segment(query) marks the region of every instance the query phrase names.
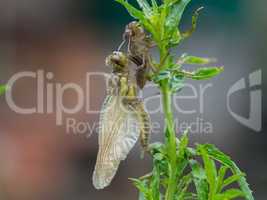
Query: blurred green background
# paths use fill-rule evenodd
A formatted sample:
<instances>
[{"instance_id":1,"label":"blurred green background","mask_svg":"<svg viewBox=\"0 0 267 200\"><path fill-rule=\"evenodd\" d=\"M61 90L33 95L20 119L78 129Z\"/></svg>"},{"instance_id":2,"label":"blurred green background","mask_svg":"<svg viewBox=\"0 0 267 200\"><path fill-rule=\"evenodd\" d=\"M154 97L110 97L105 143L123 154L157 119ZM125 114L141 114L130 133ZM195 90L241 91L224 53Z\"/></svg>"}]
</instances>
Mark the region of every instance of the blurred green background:
<instances>
[{"instance_id":1,"label":"blurred green background","mask_svg":"<svg viewBox=\"0 0 267 200\"><path fill-rule=\"evenodd\" d=\"M264 78L267 52L267 14L266 10L267 2L263 0L252 1L246 0L193 0L184 15L181 28L184 30L190 26L191 15L195 9L201 6L205 7L198 24L198 29L191 38L183 42L177 51L180 55L184 52L198 56L208 56L218 58L219 64L225 65L225 73L211 81L213 85L205 99L205 106L212 108L205 110L204 114L182 115L175 115L182 121L195 121L196 117L201 117L213 124L213 134L189 134L192 142L206 142L213 143L233 157L244 171L248 174L247 178L255 194L255 200L265 200L267 196L267 155L266 114L265 95L263 99L263 129L259 134L240 124L228 113L226 105L226 95L228 90L235 82L256 70L261 69ZM121 35L126 24L132 20L120 5L111 0L12 0L0 0L0 84L5 83L14 74L21 71L35 71L41 69L55 73L53 83L62 83L73 82L79 84L84 90L86 86L85 73L90 72L110 72L104 64L105 56L117 48L122 39ZM63 200L108 199L112 200L137 199L137 191L126 178L140 176L146 173L150 167L150 159L140 160L138 145L122 165L112 185L103 191L96 191L91 184L91 179L97 152L97 133L88 138L84 135L66 133L66 127L55 125L55 114L43 114L21 115L15 113L8 107L4 96L0 96L0 200ZM20 106L29 107L36 102L36 82L21 80L16 85L13 92L14 99ZM249 91L245 90L237 95L232 102L235 111L245 116L249 116ZM105 94L105 88L102 80L97 80L90 87L93 92L90 97L92 108L96 109L100 107ZM84 110L72 116L78 120L93 123L98 121L98 115L88 114ZM76 102L75 94L68 92L64 97L64 104L71 106ZM156 114L152 116L153 121L162 121L162 114ZM186 107L196 106L197 102L181 102ZM152 136L153 141L162 138L157 133ZM267 89L264 81L261 89Z\"/></svg>"}]
</instances>

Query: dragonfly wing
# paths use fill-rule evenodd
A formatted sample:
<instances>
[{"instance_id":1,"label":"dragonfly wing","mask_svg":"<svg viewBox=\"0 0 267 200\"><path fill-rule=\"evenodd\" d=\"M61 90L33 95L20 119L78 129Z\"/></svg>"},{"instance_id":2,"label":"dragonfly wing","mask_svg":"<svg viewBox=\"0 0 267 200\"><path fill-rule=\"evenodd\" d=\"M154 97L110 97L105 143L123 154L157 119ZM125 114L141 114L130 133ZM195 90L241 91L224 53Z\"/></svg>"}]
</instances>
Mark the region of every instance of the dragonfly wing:
<instances>
[{"instance_id":1,"label":"dragonfly wing","mask_svg":"<svg viewBox=\"0 0 267 200\"><path fill-rule=\"evenodd\" d=\"M121 102L121 98L113 96L109 101L109 103L104 103L104 107L101 114L100 121L99 144L99 150L95 169L93 177L93 183L96 189L102 189L109 185L114 177L119 167L120 161L125 160L130 151L136 143L139 137L139 128L134 125L137 121L137 117L135 113L127 110L123 107Z\"/></svg>"}]
</instances>

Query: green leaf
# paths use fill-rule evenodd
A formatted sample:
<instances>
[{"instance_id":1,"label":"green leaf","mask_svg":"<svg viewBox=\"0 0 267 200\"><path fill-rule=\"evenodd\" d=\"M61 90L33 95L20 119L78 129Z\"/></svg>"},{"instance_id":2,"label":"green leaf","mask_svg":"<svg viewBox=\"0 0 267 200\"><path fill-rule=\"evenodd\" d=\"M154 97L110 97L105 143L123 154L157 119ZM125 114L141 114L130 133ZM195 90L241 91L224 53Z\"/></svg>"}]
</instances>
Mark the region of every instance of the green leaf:
<instances>
[{"instance_id":1,"label":"green leaf","mask_svg":"<svg viewBox=\"0 0 267 200\"><path fill-rule=\"evenodd\" d=\"M185 132L181 138L179 143L178 146L178 158L182 159L186 156L185 155L189 141L187 134L187 132Z\"/></svg>"},{"instance_id":2,"label":"green leaf","mask_svg":"<svg viewBox=\"0 0 267 200\"><path fill-rule=\"evenodd\" d=\"M145 194L147 190L146 188L146 184L144 183L145 182L138 179L130 178L128 179L133 182L133 183L141 192Z\"/></svg>"},{"instance_id":3,"label":"green leaf","mask_svg":"<svg viewBox=\"0 0 267 200\"><path fill-rule=\"evenodd\" d=\"M141 21L144 21L145 19L143 12L139 10L130 4L125 0L114 0L117 2L123 5L127 10L132 17Z\"/></svg>"},{"instance_id":4,"label":"green leaf","mask_svg":"<svg viewBox=\"0 0 267 200\"><path fill-rule=\"evenodd\" d=\"M196 80L202 80L209 79L216 76L222 72L223 72L224 68L222 67L209 67L207 68L201 68L192 73L191 77L189 78Z\"/></svg>"},{"instance_id":5,"label":"green leaf","mask_svg":"<svg viewBox=\"0 0 267 200\"><path fill-rule=\"evenodd\" d=\"M174 32L178 31L178 26L180 22L181 18L186 7L190 2L192 0L181 0L179 1L175 0L171 5L169 9L170 10L168 13L165 26L166 26L166 32L167 36L173 36Z\"/></svg>"},{"instance_id":6,"label":"green leaf","mask_svg":"<svg viewBox=\"0 0 267 200\"><path fill-rule=\"evenodd\" d=\"M166 23L166 27L170 29L171 30L178 27L179 24L184 11L186 7L190 2L192 0L182 0L178 1L176 0L175 3L172 4L170 8L170 11L167 17Z\"/></svg>"},{"instance_id":7,"label":"green leaf","mask_svg":"<svg viewBox=\"0 0 267 200\"><path fill-rule=\"evenodd\" d=\"M201 147L206 149L209 155L210 156L216 160L220 162L226 166L227 166L232 169L232 166L233 162L229 156L225 154L213 145L209 144L203 144L205 145L198 145L201 146Z\"/></svg>"},{"instance_id":8,"label":"green leaf","mask_svg":"<svg viewBox=\"0 0 267 200\"><path fill-rule=\"evenodd\" d=\"M194 182L196 187L198 200L207 200L208 198L208 189L209 191L207 179L205 172L205 171L202 167L198 162L194 160L190 160L190 163L189 161L192 171L192 176L193 174Z\"/></svg>"},{"instance_id":9,"label":"green leaf","mask_svg":"<svg viewBox=\"0 0 267 200\"><path fill-rule=\"evenodd\" d=\"M5 85L0 85L0 95L1 95L6 92L7 88L7 86Z\"/></svg>"},{"instance_id":10,"label":"green leaf","mask_svg":"<svg viewBox=\"0 0 267 200\"><path fill-rule=\"evenodd\" d=\"M228 178L224 180L222 188L223 188L235 182L237 182L246 175L242 173L243 174L237 174L233 175Z\"/></svg>"},{"instance_id":11,"label":"green leaf","mask_svg":"<svg viewBox=\"0 0 267 200\"><path fill-rule=\"evenodd\" d=\"M151 149L151 153L154 154L158 152L163 152L164 146L165 145L159 142L154 142L156 143L153 143L149 145L149 149Z\"/></svg>"},{"instance_id":12,"label":"green leaf","mask_svg":"<svg viewBox=\"0 0 267 200\"><path fill-rule=\"evenodd\" d=\"M153 174L152 179L150 184L151 192L153 200L160 200L160 195L161 197L160 190L160 170L158 166L158 165L155 164L153 170Z\"/></svg>"},{"instance_id":13,"label":"green leaf","mask_svg":"<svg viewBox=\"0 0 267 200\"><path fill-rule=\"evenodd\" d=\"M177 31L174 31L171 36L169 40L169 42L168 47L170 48L174 47L179 44L182 38L179 30L177 28Z\"/></svg>"},{"instance_id":14,"label":"green leaf","mask_svg":"<svg viewBox=\"0 0 267 200\"><path fill-rule=\"evenodd\" d=\"M186 175L181 178L178 184L177 196L177 200L184 200L186 196L186 195L190 194L188 193L188 189L190 184L193 180L192 174L190 173Z\"/></svg>"},{"instance_id":15,"label":"green leaf","mask_svg":"<svg viewBox=\"0 0 267 200\"><path fill-rule=\"evenodd\" d=\"M172 78L170 80L170 88L173 93L181 91L184 86L184 78L181 76L172 76Z\"/></svg>"},{"instance_id":16,"label":"green leaf","mask_svg":"<svg viewBox=\"0 0 267 200\"><path fill-rule=\"evenodd\" d=\"M218 173L217 188L217 193L220 193L223 188L223 184L225 176L226 173L229 168L230 167L224 166L222 166L219 171Z\"/></svg>"},{"instance_id":17,"label":"green leaf","mask_svg":"<svg viewBox=\"0 0 267 200\"><path fill-rule=\"evenodd\" d=\"M162 160L164 157L166 152L165 151L165 145L161 144L163 143L155 142L157 143L153 143L149 145L150 152L152 155L154 159L158 160Z\"/></svg>"},{"instance_id":18,"label":"green leaf","mask_svg":"<svg viewBox=\"0 0 267 200\"><path fill-rule=\"evenodd\" d=\"M153 10L157 10L158 9L158 5L156 0L151 0L152 4Z\"/></svg>"},{"instance_id":19,"label":"green leaf","mask_svg":"<svg viewBox=\"0 0 267 200\"><path fill-rule=\"evenodd\" d=\"M181 200L197 200L197 195L194 193L189 192L184 194L184 199Z\"/></svg>"},{"instance_id":20,"label":"green leaf","mask_svg":"<svg viewBox=\"0 0 267 200\"><path fill-rule=\"evenodd\" d=\"M142 200L146 200L143 193L139 192L139 198L137 199Z\"/></svg>"},{"instance_id":21,"label":"green leaf","mask_svg":"<svg viewBox=\"0 0 267 200\"><path fill-rule=\"evenodd\" d=\"M187 155L189 155L189 157L193 157L197 155L197 154L196 150L190 147L188 147L186 151Z\"/></svg>"},{"instance_id":22,"label":"green leaf","mask_svg":"<svg viewBox=\"0 0 267 200\"><path fill-rule=\"evenodd\" d=\"M201 165L195 160L190 160L189 163L192 169L192 173L195 178L200 179L207 179L207 177L205 171Z\"/></svg>"},{"instance_id":23,"label":"green leaf","mask_svg":"<svg viewBox=\"0 0 267 200\"><path fill-rule=\"evenodd\" d=\"M182 159L180 158L178 163L177 166L177 177L180 178L181 178L181 177L185 170L188 165L189 164L187 159Z\"/></svg>"},{"instance_id":24,"label":"green leaf","mask_svg":"<svg viewBox=\"0 0 267 200\"><path fill-rule=\"evenodd\" d=\"M190 29L187 31L181 34L183 39L190 37L195 31L197 26L198 16L199 18L199 12L205 7L201 7L197 9L194 14L192 18L192 25L191 29Z\"/></svg>"},{"instance_id":25,"label":"green leaf","mask_svg":"<svg viewBox=\"0 0 267 200\"><path fill-rule=\"evenodd\" d=\"M156 83L160 83L160 81L168 79L172 78L170 77L172 76L170 71L168 70L162 70L164 71L160 71L157 75L153 77L153 81Z\"/></svg>"},{"instance_id":26,"label":"green leaf","mask_svg":"<svg viewBox=\"0 0 267 200\"><path fill-rule=\"evenodd\" d=\"M139 21L144 27L149 32L154 36L156 35L155 32L155 31L149 20L148 20L146 15L141 11L136 8L130 4L129 4L127 0L114 0L124 6L130 15L134 18L138 20L139 20Z\"/></svg>"},{"instance_id":27,"label":"green leaf","mask_svg":"<svg viewBox=\"0 0 267 200\"><path fill-rule=\"evenodd\" d=\"M164 155L161 153L157 153L153 155L153 159L156 160L160 161L164 159Z\"/></svg>"},{"instance_id":28,"label":"green leaf","mask_svg":"<svg viewBox=\"0 0 267 200\"><path fill-rule=\"evenodd\" d=\"M214 197L216 193L217 185L217 171L216 166L213 160L211 159L210 158L208 153L204 147L203 149L200 145L198 149L202 157L204 164L205 170L207 177L207 178L209 185L209 200L212 200Z\"/></svg>"},{"instance_id":29,"label":"green leaf","mask_svg":"<svg viewBox=\"0 0 267 200\"><path fill-rule=\"evenodd\" d=\"M163 0L164 4L168 5L178 0Z\"/></svg>"},{"instance_id":30,"label":"green leaf","mask_svg":"<svg viewBox=\"0 0 267 200\"><path fill-rule=\"evenodd\" d=\"M184 86L184 79L183 74L173 73L173 71L171 70L162 70L156 75L151 79L157 84L159 84L162 82L160 81L166 80L168 81L169 87L171 92L174 93L181 90Z\"/></svg>"},{"instance_id":31,"label":"green leaf","mask_svg":"<svg viewBox=\"0 0 267 200\"><path fill-rule=\"evenodd\" d=\"M227 190L221 194L218 194L216 195L214 200L229 200L234 199L240 197L244 197L244 193L241 191L237 189L230 189L228 190Z\"/></svg>"},{"instance_id":32,"label":"green leaf","mask_svg":"<svg viewBox=\"0 0 267 200\"><path fill-rule=\"evenodd\" d=\"M149 190L146 185L145 181L140 181L142 180L130 178L129 181L130 179L139 191L140 193L139 192L139 197L142 197L142 199L149 200L153 200L153 198L152 198Z\"/></svg>"},{"instance_id":33,"label":"green leaf","mask_svg":"<svg viewBox=\"0 0 267 200\"><path fill-rule=\"evenodd\" d=\"M203 145L203 146L208 152L211 157L216 160L227 166L231 169L234 174L242 174L241 170L238 168L236 164L232 161L230 157L226 155L214 146L215 145L205 144L207 145ZM238 182L239 185L244 194L245 198L248 200L254 200L251 189L250 189L245 177L241 177L239 181Z\"/></svg>"},{"instance_id":34,"label":"green leaf","mask_svg":"<svg viewBox=\"0 0 267 200\"><path fill-rule=\"evenodd\" d=\"M180 64L185 64L200 65L205 65L209 64L213 62L216 62L216 59L212 58L204 58L193 56L189 56L185 55L181 57L178 62Z\"/></svg>"},{"instance_id":35,"label":"green leaf","mask_svg":"<svg viewBox=\"0 0 267 200\"><path fill-rule=\"evenodd\" d=\"M174 70L175 77L176 76L180 76L191 79L196 80L204 80L209 79L218 75L222 72L223 72L224 68L222 67L210 67L200 68L193 72L189 72L184 70L180 70L180 65L178 62L178 64Z\"/></svg>"},{"instance_id":36,"label":"green leaf","mask_svg":"<svg viewBox=\"0 0 267 200\"><path fill-rule=\"evenodd\" d=\"M151 17L152 13L151 7L150 6L146 0L136 0L140 7L143 11L143 12L146 16L147 18Z\"/></svg>"}]
</instances>

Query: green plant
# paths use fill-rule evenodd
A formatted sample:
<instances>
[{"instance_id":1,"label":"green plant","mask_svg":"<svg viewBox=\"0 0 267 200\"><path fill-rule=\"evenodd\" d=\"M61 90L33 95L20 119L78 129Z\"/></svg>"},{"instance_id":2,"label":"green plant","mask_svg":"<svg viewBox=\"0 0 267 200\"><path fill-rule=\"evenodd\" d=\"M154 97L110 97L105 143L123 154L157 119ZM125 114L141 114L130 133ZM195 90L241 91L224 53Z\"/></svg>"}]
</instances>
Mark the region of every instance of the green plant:
<instances>
[{"instance_id":1,"label":"green plant","mask_svg":"<svg viewBox=\"0 0 267 200\"><path fill-rule=\"evenodd\" d=\"M0 95L2 95L7 89L8 88L4 85L0 85Z\"/></svg>"},{"instance_id":2,"label":"green plant","mask_svg":"<svg viewBox=\"0 0 267 200\"><path fill-rule=\"evenodd\" d=\"M240 197L244 198L248 200L253 200L252 193L246 181L244 174L229 157L212 145L208 144L202 145L198 144L193 148L188 146L189 140L186 132L179 138L177 138L174 123L174 117L172 111L172 95L183 88L183 84L186 79L202 80L211 78L219 74L223 71L223 67L202 67L198 68L194 71L190 72L183 69L184 64L190 64L198 66L204 66L214 62L214 59L196 57L184 54L178 58L171 53L171 49L179 45L182 41L190 36L196 28L197 21L201 8L196 11L192 18L192 28L185 32L180 31L179 26L184 10L191 0L165 0L161 3L155 0L148 2L145 0L136 0L139 5L140 9L136 8L125 0L115 0L126 8L132 17L136 19L146 31L150 34L151 38L159 51L160 58L158 62L152 58L153 70L149 77L159 88L161 92L165 117L165 143L158 143L150 144L149 151L153 159L153 168L151 173L137 179L131 179L140 192L139 200L184 200L188 199L209 200L228 200ZM238 183L240 187L235 187L232 183Z\"/></svg>"}]
</instances>

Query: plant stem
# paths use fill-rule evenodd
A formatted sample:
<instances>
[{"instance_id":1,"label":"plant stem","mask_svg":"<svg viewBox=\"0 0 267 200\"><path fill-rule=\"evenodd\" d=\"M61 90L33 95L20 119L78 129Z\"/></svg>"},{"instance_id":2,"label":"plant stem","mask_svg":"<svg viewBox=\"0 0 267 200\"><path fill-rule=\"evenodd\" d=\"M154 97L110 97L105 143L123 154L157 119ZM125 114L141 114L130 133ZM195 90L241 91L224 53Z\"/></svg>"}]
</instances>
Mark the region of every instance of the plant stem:
<instances>
[{"instance_id":1,"label":"plant stem","mask_svg":"<svg viewBox=\"0 0 267 200\"><path fill-rule=\"evenodd\" d=\"M166 130L165 135L165 141L167 149L167 153L170 161L169 165L169 177L167 190L165 196L165 200L174 200L175 196L176 188L176 181L177 183L176 176L177 167L176 162L177 161L176 154L176 133L175 129L174 118L172 110L172 93L169 87L169 83L168 80L162 82L161 87L162 101L163 105L163 109L165 117ZM160 62L164 64L160 67L163 68L161 69L168 68L168 61L166 64L166 58L169 54L169 50L165 44L161 43L160 45L159 43L160 57Z\"/></svg>"},{"instance_id":2,"label":"plant stem","mask_svg":"<svg viewBox=\"0 0 267 200\"><path fill-rule=\"evenodd\" d=\"M177 169L176 164L176 135L175 131L174 120L172 110L172 94L170 90L169 89L168 82L164 82L166 83L163 83L161 88L163 104L163 108L165 116L166 130L166 146L168 147L167 152L168 152L168 156L170 159L170 168L169 175L168 186L165 197L165 200L173 200L175 195L176 185L176 173Z\"/></svg>"}]
</instances>

